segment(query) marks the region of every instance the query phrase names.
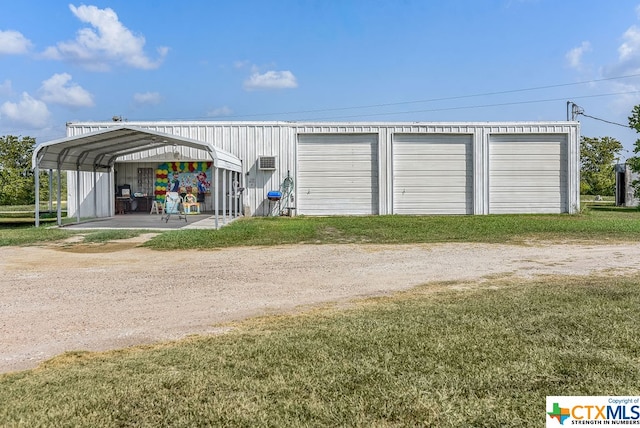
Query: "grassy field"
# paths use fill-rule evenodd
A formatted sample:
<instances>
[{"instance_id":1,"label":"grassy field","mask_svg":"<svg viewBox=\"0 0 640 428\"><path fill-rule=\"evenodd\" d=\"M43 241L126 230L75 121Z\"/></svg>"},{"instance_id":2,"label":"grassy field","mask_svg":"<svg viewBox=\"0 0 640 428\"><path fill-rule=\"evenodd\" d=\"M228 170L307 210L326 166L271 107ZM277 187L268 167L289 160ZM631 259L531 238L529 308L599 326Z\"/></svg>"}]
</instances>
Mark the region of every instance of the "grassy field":
<instances>
[{"instance_id":1,"label":"grassy field","mask_svg":"<svg viewBox=\"0 0 640 428\"><path fill-rule=\"evenodd\" d=\"M307 243L312 244L361 243L396 244L451 242L521 243L531 240L576 240L600 242L605 241L640 241L640 211L634 208L620 208L608 206L597 206L585 210L581 215L500 215L478 216L394 216L330 217L275 217L240 219L219 230L183 230L163 232L146 243L147 247L160 250L189 249L206 249L235 246L257 246ZM0 227L0 246L36 244L43 241L52 241L64 239L80 232L65 229L41 227L11 226ZM101 240L119 239L117 231L100 233ZM128 231L127 237L134 236L145 231ZM98 232L81 232L88 236Z\"/></svg>"},{"instance_id":2,"label":"grassy field","mask_svg":"<svg viewBox=\"0 0 640 428\"><path fill-rule=\"evenodd\" d=\"M9 206L5 205L0 205L0 229L7 227L24 226L34 225L35 221L35 205L13 205ZM52 208L52 212L49 212L48 202L40 202L40 221L43 225L54 224L57 218L57 202L53 202ZM66 201L63 201L61 205L62 211L62 218L66 217Z\"/></svg>"},{"instance_id":3,"label":"grassy field","mask_svg":"<svg viewBox=\"0 0 640 428\"><path fill-rule=\"evenodd\" d=\"M0 423L4 426L332 426L525 427L544 426L546 395L640 395L640 342L636 341L640 301L639 277L614 278L548 278L543 281L496 280L479 284L433 284L389 297L365 300L347 309L326 308L295 315L256 319L236 325L232 331L215 337L195 337L179 342L99 354L67 353L36 370L0 376Z\"/></svg>"},{"instance_id":4,"label":"grassy field","mask_svg":"<svg viewBox=\"0 0 640 428\"><path fill-rule=\"evenodd\" d=\"M239 220L219 230L185 230L168 232L157 236L144 245L157 249L177 249L198 248L202 249L241 245L252 246L300 243L314 244L339 243L363 243L396 244L446 242L481 242L496 243L505 242L520 243L529 240L640 240L640 210L598 206L580 215L500 215L478 216L389 216L289 218L268 217Z\"/></svg>"}]
</instances>

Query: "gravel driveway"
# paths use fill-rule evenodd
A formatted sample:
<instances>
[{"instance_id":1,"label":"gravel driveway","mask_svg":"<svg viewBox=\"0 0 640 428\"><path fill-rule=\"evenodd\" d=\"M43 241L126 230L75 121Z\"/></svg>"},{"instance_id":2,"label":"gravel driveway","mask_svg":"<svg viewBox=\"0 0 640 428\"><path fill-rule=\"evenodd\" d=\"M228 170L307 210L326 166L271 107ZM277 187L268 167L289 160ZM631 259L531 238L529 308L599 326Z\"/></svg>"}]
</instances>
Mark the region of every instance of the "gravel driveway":
<instances>
[{"instance_id":1,"label":"gravel driveway","mask_svg":"<svg viewBox=\"0 0 640 428\"><path fill-rule=\"evenodd\" d=\"M136 247L140 239L99 246L0 247L0 373L31 368L56 355L71 350L105 350L180 338L193 333L212 333L221 330L215 324L262 314L284 312L301 305L311 305L388 293L435 281L456 281L477 280L489 275L504 274L531 276L543 274L578 275L602 272L613 274L634 273L640 271L640 245L629 243L605 244L552 244L512 245L484 244L366 245L298 245L262 248L234 248L210 251L182 251L162 252Z\"/></svg>"}]
</instances>

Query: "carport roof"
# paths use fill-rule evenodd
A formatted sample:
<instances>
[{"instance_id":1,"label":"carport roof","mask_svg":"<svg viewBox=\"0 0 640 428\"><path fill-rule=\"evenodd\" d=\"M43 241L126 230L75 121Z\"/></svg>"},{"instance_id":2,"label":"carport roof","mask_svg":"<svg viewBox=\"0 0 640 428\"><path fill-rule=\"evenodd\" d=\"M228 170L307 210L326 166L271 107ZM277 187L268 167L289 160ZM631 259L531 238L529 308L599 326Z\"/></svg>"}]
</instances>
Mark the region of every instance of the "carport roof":
<instances>
[{"instance_id":1,"label":"carport roof","mask_svg":"<svg viewBox=\"0 0 640 428\"><path fill-rule=\"evenodd\" d=\"M206 151L210 154L215 167L235 171L241 171L241 160L232 154L201 141L132 126L122 125L81 135L63 138L46 142L36 147L33 154L32 163L33 168L50 169L92 171L105 171L111 168L118 157L140 152L146 150L170 146L185 146Z\"/></svg>"}]
</instances>

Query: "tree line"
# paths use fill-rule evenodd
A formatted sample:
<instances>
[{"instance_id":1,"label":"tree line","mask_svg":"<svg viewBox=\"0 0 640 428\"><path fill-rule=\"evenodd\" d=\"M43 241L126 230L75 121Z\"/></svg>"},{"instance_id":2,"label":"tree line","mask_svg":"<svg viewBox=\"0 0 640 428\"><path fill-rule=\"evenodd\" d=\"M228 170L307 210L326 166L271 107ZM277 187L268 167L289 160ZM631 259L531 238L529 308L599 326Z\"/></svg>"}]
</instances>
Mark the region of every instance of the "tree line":
<instances>
[{"instance_id":1,"label":"tree line","mask_svg":"<svg viewBox=\"0 0 640 428\"><path fill-rule=\"evenodd\" d=\"M620 153L623 149L622 143L612 137L592 138L582 136L580 144L581 176L580 188L581 194L590 195L613 196L615 191L615 165L620 157ZM640 139L636 139L633 151L634 155L626 159L626 163L632 171L640 174ZM636 105L628 119L630 127L640 134L640 105ZM631 183L635 190L636 195L640 195L640 181L635 180Z\"/></svg>"},{"instance_id":2,"label":"tree line","mask_svg":"<svg viewBox=\"0 0 640 428\"><path fill-rule=\"evenodd\" d=\"M35 176L32 167L32 156L36 146L36 138L28 137L19 137L10 135L0 137L0 205L30 205L35 204ZM40 200L46 202L49 198L49 180L47 171L40 171ZM66 174L62 172L62 193L66 199ZM57 172L54 172L54 181L53 192L56 194Z\"/></svg>"},{"instance_id":3,"label":"tree line","mask_svg":"<svg viewBox=\"0 0 640 428\"><path fill-rule=\"evenodd\" d=\"M35 178L31 163L36 144L35 138L8 135L0 137L0 205L29 205L35 203ZM581 194L590 195L613 196L615 191L615 163L619 159L623 146L617 139L610 137L588 137L582 136L580 143L580 165L581 173L580 190ZM626 160L627 165L636 173L640 173L640 138L634 144L634 155ZM44 201L49 199L49 181L46 171L40 171L40 200ZM628 118L630 127L640 134L640 105L636 105ZM62 194L66 196L66 174L62 174ZM640 194L640 181L636 180L632 184L636 190L636 194Z\"/></svg>"}]
</instances>

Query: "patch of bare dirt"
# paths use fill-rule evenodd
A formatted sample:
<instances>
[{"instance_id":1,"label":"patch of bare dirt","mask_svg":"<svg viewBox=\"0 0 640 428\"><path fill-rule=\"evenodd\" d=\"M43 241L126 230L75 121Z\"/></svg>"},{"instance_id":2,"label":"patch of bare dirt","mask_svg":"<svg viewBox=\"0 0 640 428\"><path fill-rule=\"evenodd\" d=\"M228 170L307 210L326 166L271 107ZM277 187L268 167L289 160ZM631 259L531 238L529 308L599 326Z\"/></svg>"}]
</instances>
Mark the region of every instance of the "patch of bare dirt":
<instances>
[{"instance_id":1,"label":"patch of bare dirt","mask_svg":"<svg viewBox=\"0 0 640 428\"><path fill-rule=\"evenodd\" d=\"M234 248L212 251L182 251L162 252L136 247L149 236L141 236L134 239L101 245L34 247L0 247L0 373L36 367L40 362L67 351L78 350L98 351L176 339L192 334L219 333L219 324L262 314L287 312L295 308L349 300L367 296L382 295L432 282L450 281L451 287L478 280L508 276L529 277L540 275L630 274L640 272L640 246L628 243L598 244L497 245L493 244L369 245L298 245L267 248Z\"/></svg>"}]
</instances>

